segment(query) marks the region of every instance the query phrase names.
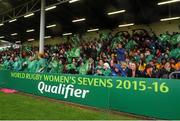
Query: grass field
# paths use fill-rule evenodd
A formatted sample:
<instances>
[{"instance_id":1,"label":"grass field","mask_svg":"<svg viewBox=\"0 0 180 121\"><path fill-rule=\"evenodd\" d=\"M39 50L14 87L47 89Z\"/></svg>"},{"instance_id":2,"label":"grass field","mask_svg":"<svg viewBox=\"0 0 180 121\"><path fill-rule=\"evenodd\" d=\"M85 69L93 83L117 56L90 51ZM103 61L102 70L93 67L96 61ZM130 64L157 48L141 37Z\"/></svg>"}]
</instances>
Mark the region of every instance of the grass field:
<instances>
[{"instance_id":1,"label":"grass field","mask_svg":"<svg viewBox=\"0 0 180 121\"><path fill-rule=\"evenodd\" d=\"M84 120L98 120L100 119L105 120L109 119L113 120L115 119L119 120L122 119L126 120L127 119L131 120L136 119L142 119L136 117L123 114L118 114L111 112L103 110L97 110L89 108L85 108L80 106L69 104L63 103L60 101L54 101L50 99L42 97L33 96L29 96L24 94L19 93L13 94L5 94L0 92L0 120L9 120L13 119L20 120L22 119L26 120L30 119L45 120L43 119L52 120L73 120L71 119L79 120L77 119Z\"/></svg>"}]
</instances>

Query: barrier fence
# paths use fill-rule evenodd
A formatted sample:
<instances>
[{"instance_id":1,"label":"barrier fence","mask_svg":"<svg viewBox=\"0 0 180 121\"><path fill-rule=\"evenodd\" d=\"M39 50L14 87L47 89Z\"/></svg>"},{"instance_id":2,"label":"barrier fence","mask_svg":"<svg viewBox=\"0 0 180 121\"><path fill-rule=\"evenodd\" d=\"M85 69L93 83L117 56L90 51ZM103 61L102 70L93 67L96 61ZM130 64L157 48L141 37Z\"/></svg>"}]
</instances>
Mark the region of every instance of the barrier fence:
<instances>
[{"instance_id":1,"label":"barrier fence","mask_svg":"<svg viewBox=\"0 0 180 121\"><path fill-rule=\"evenodd\" d=\"M139 115L151 117L159 119L180 119L180 80L174 79L166 79L144 78L131 78L113 77L78 75L60 74L38 73L12 72L14 71L0 70L0 87L4 87L18 90L23 92L28 93L35 95L44 96L56 99L94 107L123 112Z\"/></svg>"}]
</instances>

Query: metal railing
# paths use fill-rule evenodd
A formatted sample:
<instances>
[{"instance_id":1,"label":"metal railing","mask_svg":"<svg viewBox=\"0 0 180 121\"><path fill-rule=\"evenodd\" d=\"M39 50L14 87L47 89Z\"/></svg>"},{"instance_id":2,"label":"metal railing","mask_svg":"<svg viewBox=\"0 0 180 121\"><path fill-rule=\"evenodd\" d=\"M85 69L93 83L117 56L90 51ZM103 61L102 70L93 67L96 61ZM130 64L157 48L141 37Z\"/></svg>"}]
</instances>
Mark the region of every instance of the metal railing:
<instances>
[{"instance_id":1,"label":"metal railing","mask_svg":"<svg viewBox=\"0 0 180 121\"><path fill-rule=\"evenodd\" d=\"M176 71L172 72L169 76L169 79L175 78L173 79L178 79L179 74L180 76L180 71Z\"/></svg>"}]
</instances>

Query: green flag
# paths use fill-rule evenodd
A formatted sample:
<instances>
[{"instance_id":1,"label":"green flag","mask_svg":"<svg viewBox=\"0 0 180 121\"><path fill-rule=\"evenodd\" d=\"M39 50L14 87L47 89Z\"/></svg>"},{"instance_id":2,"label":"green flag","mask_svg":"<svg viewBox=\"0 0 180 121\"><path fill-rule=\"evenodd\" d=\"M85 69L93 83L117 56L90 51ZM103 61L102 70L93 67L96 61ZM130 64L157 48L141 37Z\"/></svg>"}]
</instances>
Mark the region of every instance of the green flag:
<instances>
[{"instance_id":1,"label":"green flag","mask_svg":"<svg viewBox=\"0 0 180 121\"><path fill-rule=\"evenodd\" d=\"M73 47L77 47L80 43L80 40L79 35L76 34L75 33L71 39L72 45Z\"/></svg>"},{"instance_id":2,"label":"green flag","mask_svg":"<svg viewBox=\"0 0 180 121\"><path fill-rule=\"evenodd\" d=\"M171 36L167 34L163 33L165 34L160 35L158 38L159 41L163 43L168 42L171 40Z\"/></svg>"},{"instance_id":3,"label":"green flag","mask_svg":"<svg viewBox=\"0 0 180 121\"><path fill-rule=\"evenodd\" d=\"M66 67L67 71L68 70L76 69L76 66L75 65L71 63L72 64L67 64Z\"/></svg>"},{"instance_id":4,"label":"green flag","mask_svg":"<svg viewBox=\"0 0 180 121\"><path fill-rule=\"evenodd\" d=\"M174 45L180 43L180 34L176 34L172 36L170 42L173 46Z\"/></svg>"},{"instance_id":5,"label":"green flag","mask_svg":"<svg viewBox=\"0 0 180 121\"><path fill-rule=\"evenodd\" d=\"M126 45L125 47L127 50L134 49L137 44L134 40L131 39Z\"/></svg>"},{"instance_id":6,"label":"green flag","mask_svg":"<svg viewBox=\"0 0 180 121\"><path fill-rule=\"evenodd\" d=\"M179 57L180 59L180 48L177 48L170 51L170 57L173 57L178 59Z\"/></svg>"},{"instance_id":7,"label":"green flag","mask_svg":"<svg viewBox=\"0 0 180 121\"><path fill-rule=\"evenodd\" d=\"M113 50L117 44L121 42L123 42L123 38L119 32L118 34L116 34L114 38L113 37L111 44L112 42L111 47Z\"/></svg>"},{"instance_id":8,"label":"green flag","mask_svg":"<svg viewBox=\"0 0 180 121\"><path fill-rule=\"evenodd\" d=\"M86 75L89 69L89 62L87 60L86 63L80 66L79 70L79 74Z\"/></svg>"},{"instance_id":9,"label":"green flag","mask_svg":"<svg viewBox=\"0 0 180 121\"><path fill-rule=\"evenodd\" d=\"M100 36L100 40L103 41L107 40L108 38L108 34L106 33L101 33Z\"/></svg>"},{"instance_id":10,"label":"green flag","mask_svg":"<svg viewBox=\"0 0 180 121\"><path fill-rule=\"evenodd\" d=\"M78 48L73 48L70 52L70 57L75 58L80 57L80 49Z\"/></svg>"}]
</instances>

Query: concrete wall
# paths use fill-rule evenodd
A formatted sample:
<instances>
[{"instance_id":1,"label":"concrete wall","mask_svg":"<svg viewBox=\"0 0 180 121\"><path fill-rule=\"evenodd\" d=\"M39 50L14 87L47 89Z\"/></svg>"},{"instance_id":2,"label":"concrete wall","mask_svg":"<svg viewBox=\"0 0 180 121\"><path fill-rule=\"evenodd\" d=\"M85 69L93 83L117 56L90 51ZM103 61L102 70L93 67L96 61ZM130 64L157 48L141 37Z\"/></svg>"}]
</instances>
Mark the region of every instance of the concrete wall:
<instances>
[{"instance_id":1,"label":"concrete wall","mask_svg":"<svg viewBox=\"0 0 180 121\"><path fill-rule=\"evenodd\" d=\"M45 40L44 44L47 45L54 45L63 43L67 41L67 37L54 37L56 38L45 39ZM38 46L39 42L39 40L34 40L36 41L30 41L32 42L25 41L27 42L23 43L23 45L27 45Z\"/></svg>"},{"instance_id":2,"label":"concrete wall","mask_svg":"<svg viewBox=\"0 0 180 121\"><path fill-rule=\"evenodd\" d=\"M132 33L132 30L135 29L144 29L148 31L149 32L151 32L152 31L158 35L162 33L166 33L164 32L169 31L171 33L176 32L180 32L180 20L173 20L175 21L171 21L159 22L153 23L149 25L136 25L128 27L114 29L116 30L113 32L123 31L129 31L127 32Z\"/></svg>"},{"instance_id":3,"label":"concrete wall","mask_svg":"<svg viewBox=\"0 0 180 121\"><path fill-rule=\"evenodd\" d=\"M172 21L160 22L151 24L150 26L155 33L158 34L165 33L163 32L169 31L170 33L175 32L180 32L180 20L176 20Z\"/></svg>"},{"instance_id":4,"label":"concrete wall","mask_svg":"<svg viewBox=\"0 0 180 121\"><path fill-rule=\"evenodd\" d=\"M131 34L133 29L144 29L148 31L149 32L153 31L154 32L158 35L167 31L169 31L171 33L176 32L180 32L180 20L176 20L172 21L160 22L149 24L151 25L136 25L128 27L120 28L115 28L113 31L109 30L100 30L99 32L95 32L85 33L81 36L81 40L88 40L90 41L94 39L95 38L99 38L99 33L104 32L109 33L107 32L112 32L114 34L118 32L119 31L127 31ZM55 37L57 38L46 39L45 41L45 45L50 44L52 45L64 43L64 42L68 41L68 37ZM27 42L23 43L26 45L27 44L35 45L37 46L38 45L38 41L34 41L32 42Z\"/></svg>"}]
</instances>

